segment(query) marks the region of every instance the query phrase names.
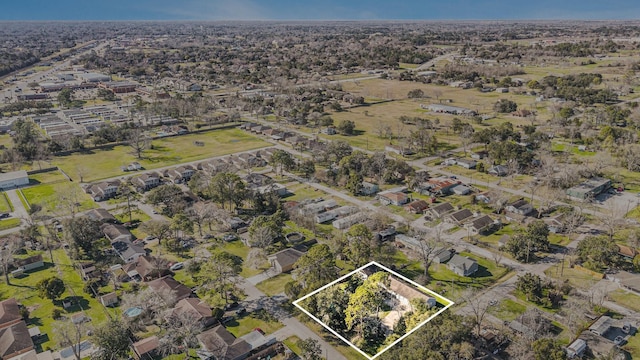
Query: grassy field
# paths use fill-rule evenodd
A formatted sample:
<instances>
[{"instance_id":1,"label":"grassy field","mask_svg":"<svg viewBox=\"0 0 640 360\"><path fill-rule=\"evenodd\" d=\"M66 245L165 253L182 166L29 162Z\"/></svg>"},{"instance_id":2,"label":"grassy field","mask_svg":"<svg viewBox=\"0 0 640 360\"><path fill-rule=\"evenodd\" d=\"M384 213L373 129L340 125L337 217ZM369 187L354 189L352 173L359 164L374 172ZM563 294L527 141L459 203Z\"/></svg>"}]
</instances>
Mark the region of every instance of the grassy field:
<instances>
[{"instance_id":1,"label":"grassy field","mask_svg":"<svg viewBox=\"0 0 640 360\"><path fill-rule=\"evenodd\" d=\"M135 156L131 154L131 148L127 146L116 146L111 148L96 150L91 150L81 153L75 153L71 155L53 158L52 164L59 166L72 178L78 180L82 173L84 183L126 174L120 170L121 166L137 161L146 169L152 169L249 150L265 147L270 144L238 129L225 129L223 130L214 130L210 132L158 139L153 141L152 148L144 151L142 160L137 160ZM195 146L196 141L204 143L206 146Z\"/></svg>"},{"instance_id":2,"label":"grassy field","mask_svg":"<svg viewBox=\"0 0 640 360\"><path fill-rule=\"evenodd\" d=\"M630 292L625 291L621 289L616 290L608 294L609 299L627 308L640 313L640 296L634 294Z\"/></svg>"},{"instance_id":3,"label":"grassy field","mask_svg":"<svg viewBox=\"0 0 640 360\"><path fill-rule=\"evenodd\" d=\"M493 315L502 320L506 321L510 321L514 320L519 316L525 312L527 307L520 303L510 299L503 299L500 304L496 306L490 307L488 312Z\"/></svg>"},{"instance_id":4,"label":"grassy field","mask_svg":"<svg viewBox=\"0 0 640 360\"><path fill-rule=\"evenodd\" d=\"M0 197L0 213L4 213L13 211L13 207L5 192L2 192L2 194Z\"/></svg>"},{"instance_id":5,"label":"grassy field","mask_svg":"<svg viewBox=\"0 0 640 360\"><path fill-rule=\"evenodd\" d=\"M267 334L271 334L284 326L265 310L263 309L235 319L226 324L227 330L233 334L236 338L247 334L256 328L259 328Z\"/></svg>"},{"instance_id":6,"label":"grassy field","mask_svg":"<svg viewBox=\"0 0 640 360\"><path fill-rule=\"evenodd\" d=\"M4 230L20 226L21 222L22 221L18 218L12 218L8 219L0 220L0 230Z\"/></svg>"},{"instance_id":7,"label":"grassy field","mask_svg":"<svg viewBox=\"0 0 640 360\"><path fill-rule=\"evenodd\" d=\"M564 267L562 264L555 264L546 270L545 269L545 274L550 277L562 281L568 279L569 283L573 286L580 289L585 290L589 288L601 279L599 279L590 275L589 273L578 270L574 268L568 268L568 261L565 261Z\"/></svg>"},{"instance_id":8,"label":"grassy field","mask_svg":"<svg viewBox=\"0 0 640 360\"><path fill-rule=\"evenodd\" d=\"M37 174L29 175L30 184L36 185L41 184L50 184L62 182L68 182L68 179L59 171L50 171L46 172Z\"/></svg>"},{"instance_id":9,"label":"grassy field","mask_svg":"<svg viewBox=\"0 0 640 360\"><path fill-rule=\"evenodd\" d=\"M245 245L239 240L236 240L231 242L226 242L222 244L209 247L209 250L213 252L216 251L225 251L246 260L249 252L250 248ZM244 263L243 262L242 269L240 275L246 278L251 277L257 275L261 273L269 268L268 263L266 263L258 269L251 268Z\"/></svg>"},{"instance_id":10,"label":"grassy field","mask_svg":"<svg viewBox=\"0 0 640 360\"><path fill-rule=\"evenodd\" d=\"M264 293L269 296L273 296L284 292L285 284L292 280L292 275L284 273L271 278L261 282L256 285L257 288Z\"/></svg>"},{"instance_id":11,"label":"grassy field","mask_svg":"<svg viewBox=\"0 0 640 360\"><path fill-rule=\"evenodd\" d=\"M47 184L38 185L22 189L24 195L29 204L41 204L44 212L50 214L55 214L65 210L60 201L60 197L63 196L73 200L67 202L76 204L77 211L84 211L98 207L95 203L80 187L77 183L63 182Z\"/></svg>"},{"instance_id":12,"label":"grassy field","mask_svg":"<svg viewBox=\"0 0 640 360\"><path fill-rule=\"evenodd\" d=\"M292 351L297 355L300 356L302 352L300 348L298 347L297 342L301 340L299 337L295 336L291 336L284 340L283 343Z\"/></svg>"}]
</instances>

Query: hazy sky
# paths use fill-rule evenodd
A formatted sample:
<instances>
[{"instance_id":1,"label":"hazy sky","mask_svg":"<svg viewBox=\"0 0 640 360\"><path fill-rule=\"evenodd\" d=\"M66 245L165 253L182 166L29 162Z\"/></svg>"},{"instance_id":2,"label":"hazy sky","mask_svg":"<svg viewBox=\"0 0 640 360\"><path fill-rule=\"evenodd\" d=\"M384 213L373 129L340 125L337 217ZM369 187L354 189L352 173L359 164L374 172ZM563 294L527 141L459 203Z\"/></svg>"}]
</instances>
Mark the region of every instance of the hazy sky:
<instances>
[{"instance_id":1,"label":"hazy sky","mask_svg":"<svg viewBox=\"0 0 640 360\"><path fill-rule=\"evenodd\" d=\"M636 0L453 0L251 0L3 0L0 12L0 20L207 20L277 20L314 19L318 20L369 19L558 19L640 19L640 1Z\"/></svg>"}]
</instances>

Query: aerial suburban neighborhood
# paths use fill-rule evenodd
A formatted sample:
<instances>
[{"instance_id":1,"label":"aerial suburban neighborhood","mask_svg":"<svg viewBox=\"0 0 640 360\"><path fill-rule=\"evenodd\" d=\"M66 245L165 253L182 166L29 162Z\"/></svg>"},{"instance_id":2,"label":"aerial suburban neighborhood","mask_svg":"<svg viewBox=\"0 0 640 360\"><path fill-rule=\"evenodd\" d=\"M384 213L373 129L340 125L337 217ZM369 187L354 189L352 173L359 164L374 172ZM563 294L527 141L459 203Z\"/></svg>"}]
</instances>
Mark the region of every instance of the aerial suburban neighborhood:
<instances>
[{"instance_id":1,"label":"aerial suburban neighborhood","mask_svg":"<svg viewBox=\"0 0 640 360\"><path fill-rule=\"evenodd\" d=\"M25 360L76 359L200 359L205 360L280 359L640 359L640 89L640 24L636 21L510 21L170 22L1 22L0 45L0 359Z\"/></svg>"}]
</instances>

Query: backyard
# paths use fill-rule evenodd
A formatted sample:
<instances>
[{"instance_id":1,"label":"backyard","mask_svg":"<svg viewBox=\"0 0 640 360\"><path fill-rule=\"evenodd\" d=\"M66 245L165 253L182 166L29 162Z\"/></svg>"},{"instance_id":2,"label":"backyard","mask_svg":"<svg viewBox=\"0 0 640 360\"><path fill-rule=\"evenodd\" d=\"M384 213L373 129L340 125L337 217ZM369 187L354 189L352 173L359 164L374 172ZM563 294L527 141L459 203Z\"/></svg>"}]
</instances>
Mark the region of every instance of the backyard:
<instances>
[{"instance_id":1,"label":"backyard","mask_svg":"<svg viewBox=\"0 0 640 360\"><path fill-rule=\"evenodd\" d=\"M236 337L236 338L247 334L257 328L261 329L266 334L271 334L284 326L281 323L265 310L261 309L256 311L234 319L226 324L226 329Z\"/></svg>"},{"instance_id":2,"label":"backyard","mask_svg":"<svg viewBox=\"0 0 640 360\"><path fill-rule=\"evenodd\" d=\"M257 288L268 296L273 296L284 292L285 284L293 280L290 274L283 273L268 279L261 282L256 285Z\"/></svg>"},{"instance_id":3,"label":"backyard","mask_svg":"<svg viewBox=\"0 0 640 360\"><path fill-rule=\"evenodd\" d=\"M57 182L49 184L44 184L23 188L22 192L26 198L29 206L33 204L40 204L43 208L43 212L52 215L66 215L65 211L69 211L71 207L74 207L76 212L81 212L98 207L95 203L80 187L76 182L64 182Z\"/></svg>"}]
</instances>

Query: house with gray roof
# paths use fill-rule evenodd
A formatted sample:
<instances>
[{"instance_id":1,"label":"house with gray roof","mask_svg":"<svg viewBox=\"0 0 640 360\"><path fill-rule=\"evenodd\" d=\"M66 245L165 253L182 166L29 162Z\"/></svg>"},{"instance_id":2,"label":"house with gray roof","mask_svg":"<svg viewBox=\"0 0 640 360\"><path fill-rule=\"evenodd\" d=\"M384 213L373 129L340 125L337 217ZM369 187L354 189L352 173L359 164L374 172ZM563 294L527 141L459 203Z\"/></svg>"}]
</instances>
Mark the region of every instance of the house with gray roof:
<instances>
[{"instance_id":1,"label":"house with gray roof","mask_svg":"<svg viewBox=\"0 0 640 360\"><path fill-rule=\"evenodd\" d=\"M203 332L196 336L201 347L200 353L205 359L226 360L240 360L245 358L251 352L251 347L243 338L235 338L224 326L220 325Z\"/></svg>"},{"instance_id":2,"label":"house with gray roof","mask_svg":"<svg viewBox=\"0 0 640 360\"><path fill-rule=\"evenodd\" d=\"M478 269L478 264L475 260L468 257L464 257L457 254L454 254L447 264L450 269L459 276L463 276L467 277L473 275Z\"/></svg>"},{"instance_id":3,"label":"house with gray roof","mask_svg":"<svg viewBox=\"0 0 640 360\"><path fill-rule=\"evenodd\" d=\"M293 266L304 253L292 248L288 248L268 256L268 259L271 265L278 273L282 273L289 272L293 270Z\"/></svg>"}]
</instances>

